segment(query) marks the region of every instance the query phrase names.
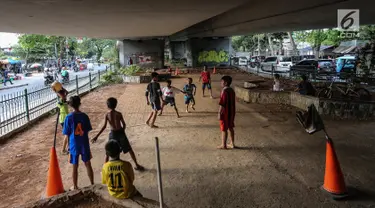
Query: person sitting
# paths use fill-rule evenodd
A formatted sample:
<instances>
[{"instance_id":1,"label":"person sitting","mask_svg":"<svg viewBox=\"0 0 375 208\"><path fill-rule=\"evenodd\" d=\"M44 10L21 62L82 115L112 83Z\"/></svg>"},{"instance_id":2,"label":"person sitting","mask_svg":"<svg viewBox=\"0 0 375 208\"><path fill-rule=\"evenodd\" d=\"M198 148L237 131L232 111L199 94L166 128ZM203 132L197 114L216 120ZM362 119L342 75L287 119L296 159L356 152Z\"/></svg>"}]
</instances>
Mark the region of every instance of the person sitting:
<instances>
[{"instance_id":1,"label":"person sitting","mask_svg":"<svg viewBox=\"0 0 375 208\"><path fill-rule=\"evenodd\" d=\"M103 165L102 174L102 183L107 185L108 191L110 195L114 197L119 199L123 199L130 198L136 196L142 196L137 190L133 184L135 178L133 168L130 162L125 161L120 159L121 148L119 144L116 140L109 140L105 146L106 155L109 157L109 161Z\"/></svg>"},{"instance_id":2,"label":"person sitting","mask_svg":"<svg viewBox=\"0 0 375 208\"><path fill-rule=\"evenodd\" d=\"M274 77L273 91L282 91L283 89L282 90L280 80L280 76L279 74L275 74Z\"/></svg>"},{"instance_id":3,"label":"person sitting","mask_svg":"<svg viewBox=\"0 0 375 208\"><path fill-rule=\"evenodd\" d=\"M313 86L309 80L308 82L308 79L306 75L303 75L301 76L302 80L298 85L296 90L294 90L298 92L302 95L306 95L315 96L316 92L315 88Z\"/></svg>"}]
</instances>

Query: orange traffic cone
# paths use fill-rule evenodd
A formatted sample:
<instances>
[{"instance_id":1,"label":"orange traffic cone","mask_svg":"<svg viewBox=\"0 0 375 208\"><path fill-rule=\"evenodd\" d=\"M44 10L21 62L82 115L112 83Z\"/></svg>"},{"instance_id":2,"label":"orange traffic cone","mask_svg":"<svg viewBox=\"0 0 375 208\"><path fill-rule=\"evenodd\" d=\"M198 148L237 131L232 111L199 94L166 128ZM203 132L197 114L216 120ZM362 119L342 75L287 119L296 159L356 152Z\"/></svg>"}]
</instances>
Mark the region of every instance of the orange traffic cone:
<instances>
[{"instance_id":1,"label":"orange traffic cone","mask_svg":"<svg viewBox=\"0 0 375 208\"><path fill-rule=\"evenodd\" d=\"M214 67L213 72L213 74L216 74L216 67Z\"/></svg>"},{"instance_id":2,"label":"orange traffic cone","mask_svg":"<svg viewBox=\"0 0 375 208\"><path fill-rule=\"evenodd\" d=\"M343 175L335 150L333 146L333 142L329 139L326 143L326 167L325 171L324 184L322 188L329 193L332 194L333 198L343 198L347 196L348 196L346 187Z\"/></svg>"},{"instance_id":3,"label":"orange traffic cone","mask_svg":"<svg viewBox=\"0 0 375 208\"><path fill-rule=\"evenodd\" d=\"M55 147L52 147L50 154L50 162L49 166L47 183L46 192L46 196L49 197L59 194L64 192L63 184L57 157L56 151Z\"/></svg>"},{"instance_id":4,"label":"orange traffic cone","mask_svg":"<svg viewBox=\"0 0 375 208\"><path fill-rule=\"evenodd\" d=\"M175 73L176 77L179 73L179 70L177 66L176 68Z\"/></svg>"}]
</instances>

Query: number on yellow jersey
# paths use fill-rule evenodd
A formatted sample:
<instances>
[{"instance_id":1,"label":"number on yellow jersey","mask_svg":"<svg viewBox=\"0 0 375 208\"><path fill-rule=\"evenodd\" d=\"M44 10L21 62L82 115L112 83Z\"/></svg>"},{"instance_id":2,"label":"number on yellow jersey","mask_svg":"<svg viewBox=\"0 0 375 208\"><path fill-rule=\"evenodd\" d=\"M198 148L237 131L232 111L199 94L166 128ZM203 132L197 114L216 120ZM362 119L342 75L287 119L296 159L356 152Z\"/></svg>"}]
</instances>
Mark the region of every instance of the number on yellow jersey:
<instances>
[{"instance_id":1,"label":"number on yellow jersey","mask_svg":"<svg viewBox=\"0 0 375 208\"><path fill-rule=\"evenodd\" d=\"M75 135L83 136L84 134L84 130L83 132L81 123L78 123L76 128L75 131Z\"/></svg>"},{"instance_id":2,"label":"number on yellow jersey","mask_svg":"<svg viewBox=\"0 0 375 208\"><path fill-rule=\"evenodd\" d=\"M116 190L123 188L122 182L122 178L121 173L117 173L117 174L110 173L109 175L111 182L111 188L115 189Z\"/></svg>"}]
</instances>

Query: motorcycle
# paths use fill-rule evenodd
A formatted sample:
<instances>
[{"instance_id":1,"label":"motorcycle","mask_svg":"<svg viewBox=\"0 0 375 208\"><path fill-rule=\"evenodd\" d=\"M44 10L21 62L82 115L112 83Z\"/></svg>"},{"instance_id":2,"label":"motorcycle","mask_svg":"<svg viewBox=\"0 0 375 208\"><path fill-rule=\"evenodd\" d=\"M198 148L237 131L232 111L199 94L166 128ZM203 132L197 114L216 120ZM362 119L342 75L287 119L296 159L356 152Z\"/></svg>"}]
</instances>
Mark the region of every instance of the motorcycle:
<instances>
[{"instance_id":1,"label":"motorcycle","mask_svg":"<svg viewBox=\"0 0 375 208\"><path fill-rule=\"evenodd\" d=\"M53 83L54 81L54 77L51 75L48 75L44 76L44 85L47 86Z\"/></svg>"},{"instance_id":2,"label":"motorcycle","mask_svg":"<svg viewBox=\"0 0 375 208\"><path fill-rule=\"evenodd\" d=\"M69 75L68 71L64 70L63 71L61 74L62 76L62 83L65 84L69 83L70 79L69 81Z\"/></svg>"}]
</instances>

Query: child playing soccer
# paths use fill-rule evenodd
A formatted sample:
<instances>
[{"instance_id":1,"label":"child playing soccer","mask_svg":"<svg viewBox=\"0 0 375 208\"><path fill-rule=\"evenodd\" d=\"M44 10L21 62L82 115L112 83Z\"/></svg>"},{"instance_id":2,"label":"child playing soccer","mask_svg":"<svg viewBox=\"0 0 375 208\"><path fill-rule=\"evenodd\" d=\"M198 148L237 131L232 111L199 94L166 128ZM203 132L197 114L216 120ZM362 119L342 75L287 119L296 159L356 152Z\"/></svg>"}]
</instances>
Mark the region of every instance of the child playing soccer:
<instances>
[{"instance_id":1,"label":"child playing soccer","mask_svg":"<svg viewBox=\"0 0 375 208\"><path fill-rule=\"evenodd\" d=\"M213 98L212 93L211 84L211 80L210 73L211 72L207 71L207 66L205 65L202 72L201 71L201 76L199 77L199 81L203 80L202 81L202 87L203 97L206 96L204 95L206 86L210 94L210 97Z\"/></svg>"},{"instance_id":2,"label":"child playing soccer","mask_svg":"<svg viewBox=\"0 0 375 208\"><path fill-rule=\"evenodd\" d=\"M222 144L217 148L222 149L227 149L227 143L228 131L229 129L231 142L228 146L230 148L235 148L234 139L234 120L236 111L235 104L235 92L230 86L232 82L232 78L229 76L223 76L221 80L221 85L223 89L222 90L219 105L220 105L218 117L220 121L220 127L222 134Z\"/></svg>"},{"instance_id":3,"label":"child playing soccer","mask_svg":"<svg viewBox=\"0 0 375 208\"><path fill-rule=\"evenodd\" d=\"M175 109L177 116L177 118L180 118L177 107L176 108L175 97L175 91L184 92L172 86L171 85L172 80L167 80L167 87L164 87L162 91L163 93L164 99L164 103L163 101L159 116L161 116L165 105L171 104L170 105Z\"/></svg>"},{"instance_id":4,"label":"child playing soccer","mask_svg":"<svg viewBox=\"0 0 375 208\"><path fill-rule=\"evenodd\" d=\"M62 127L63 127L65 119L69 112L67 100L68 91L64 88L62 86L60 82L56 81L51 85L52 90L58 95L58 101L57 105L59 109L59 122ZM68 140L66 136L63 142L62 154L66 154L68 153L67 149L66 151Z\"/></svg>"},{"instance_id":5,"label":"child playing soccer","mask_svg":"<svg viewBox=\"0 0 375 208\"><path fill-rule=\"evenodd\" d=\"M191 102L191 107L194 111L195 110L194 105L195 107L195 101L194 97L196 93L196 85L192 83L193 81L193 79L192 78L188 78L187 81L188 83L184 86L183 90L185 94L184 98L185 100L186 108L186 112L189 113L189 106Z\"/></svg>"},{"instance_id":6,"label":"child playing soccer","mask_svg":"<svg viewBox=\"0 0 375 208\"><path fill-rule=\"evenodd\" d=\"M154 125L157 116L157 112L162 109L161 108L161 100L163 103L162 93L160 88L160 84L158 82L158 73L154 72L151 75L152 80L147 86L145 95L146 97L147 105L151 105L153 111L150 114L146 122L146 124L150 126L152 128L158 128L158 126Z\"/></svg>"},{"instance_id":7,"label":"child playing soccer","mask_svg":"<svg viewBox=\"0 0 375 208\"><path fill-rule=\"evenodd\" d=\"M135 170L145 170L142 166L137 163L136 157L132 148L125 133L126 125L122 114L119 112L115 110L117 106L117 99L116 99L112 97L107 100L107 106L109 110L109 111L105 116L104 120L104 124L101 130L100 131L92 140L93 143L97 141L98 138L101 134L106 128L107 127L107 123L109 123L111 130L109 136L109 140L116 140L119 144L123 153L125 154L129 152L136 166ZM106 154L105 161L106 162L108 162L109 157Z\"/></svg>"},{"instance_id":8,"label":"child playing soccer","mask_svg":"<svg viewBox=\"0 0 375 208\"><path fill-rule=\"evenodd\" d=\"M79 110L81 104L79 96L74 96L70 98L69 103L74 110L74 111L66 116L64 123L63 133L67 140L69 136L69 160L73 167L73 175L72 173L73 181L73 187L70 189L77 189L78 173L79 156L80 156L85 165L87 170L88 176L92 185L94 184L94 178L92 166L90 161L92 157L90 149L89 139L88 134L92 129L89 117L84 113Z\"/></svg>"},{"instance_id":9,"label":"child playing soccer","mask_svg":"<svg viewBox=\"0 0 375 208\"><path fill-rule=\"evenodd\" d=\"M134 174L133 169L131 163L124 161L120 159L121 148L117 141L113 140L109 140L105 146L106 154L109 158L109 161L103 165L102 172L102 183L106 185L111 196L121 199L130 198L137 195L142 196L137 190L133 184L134 180Z\"/></svg>"}]
</instances>

